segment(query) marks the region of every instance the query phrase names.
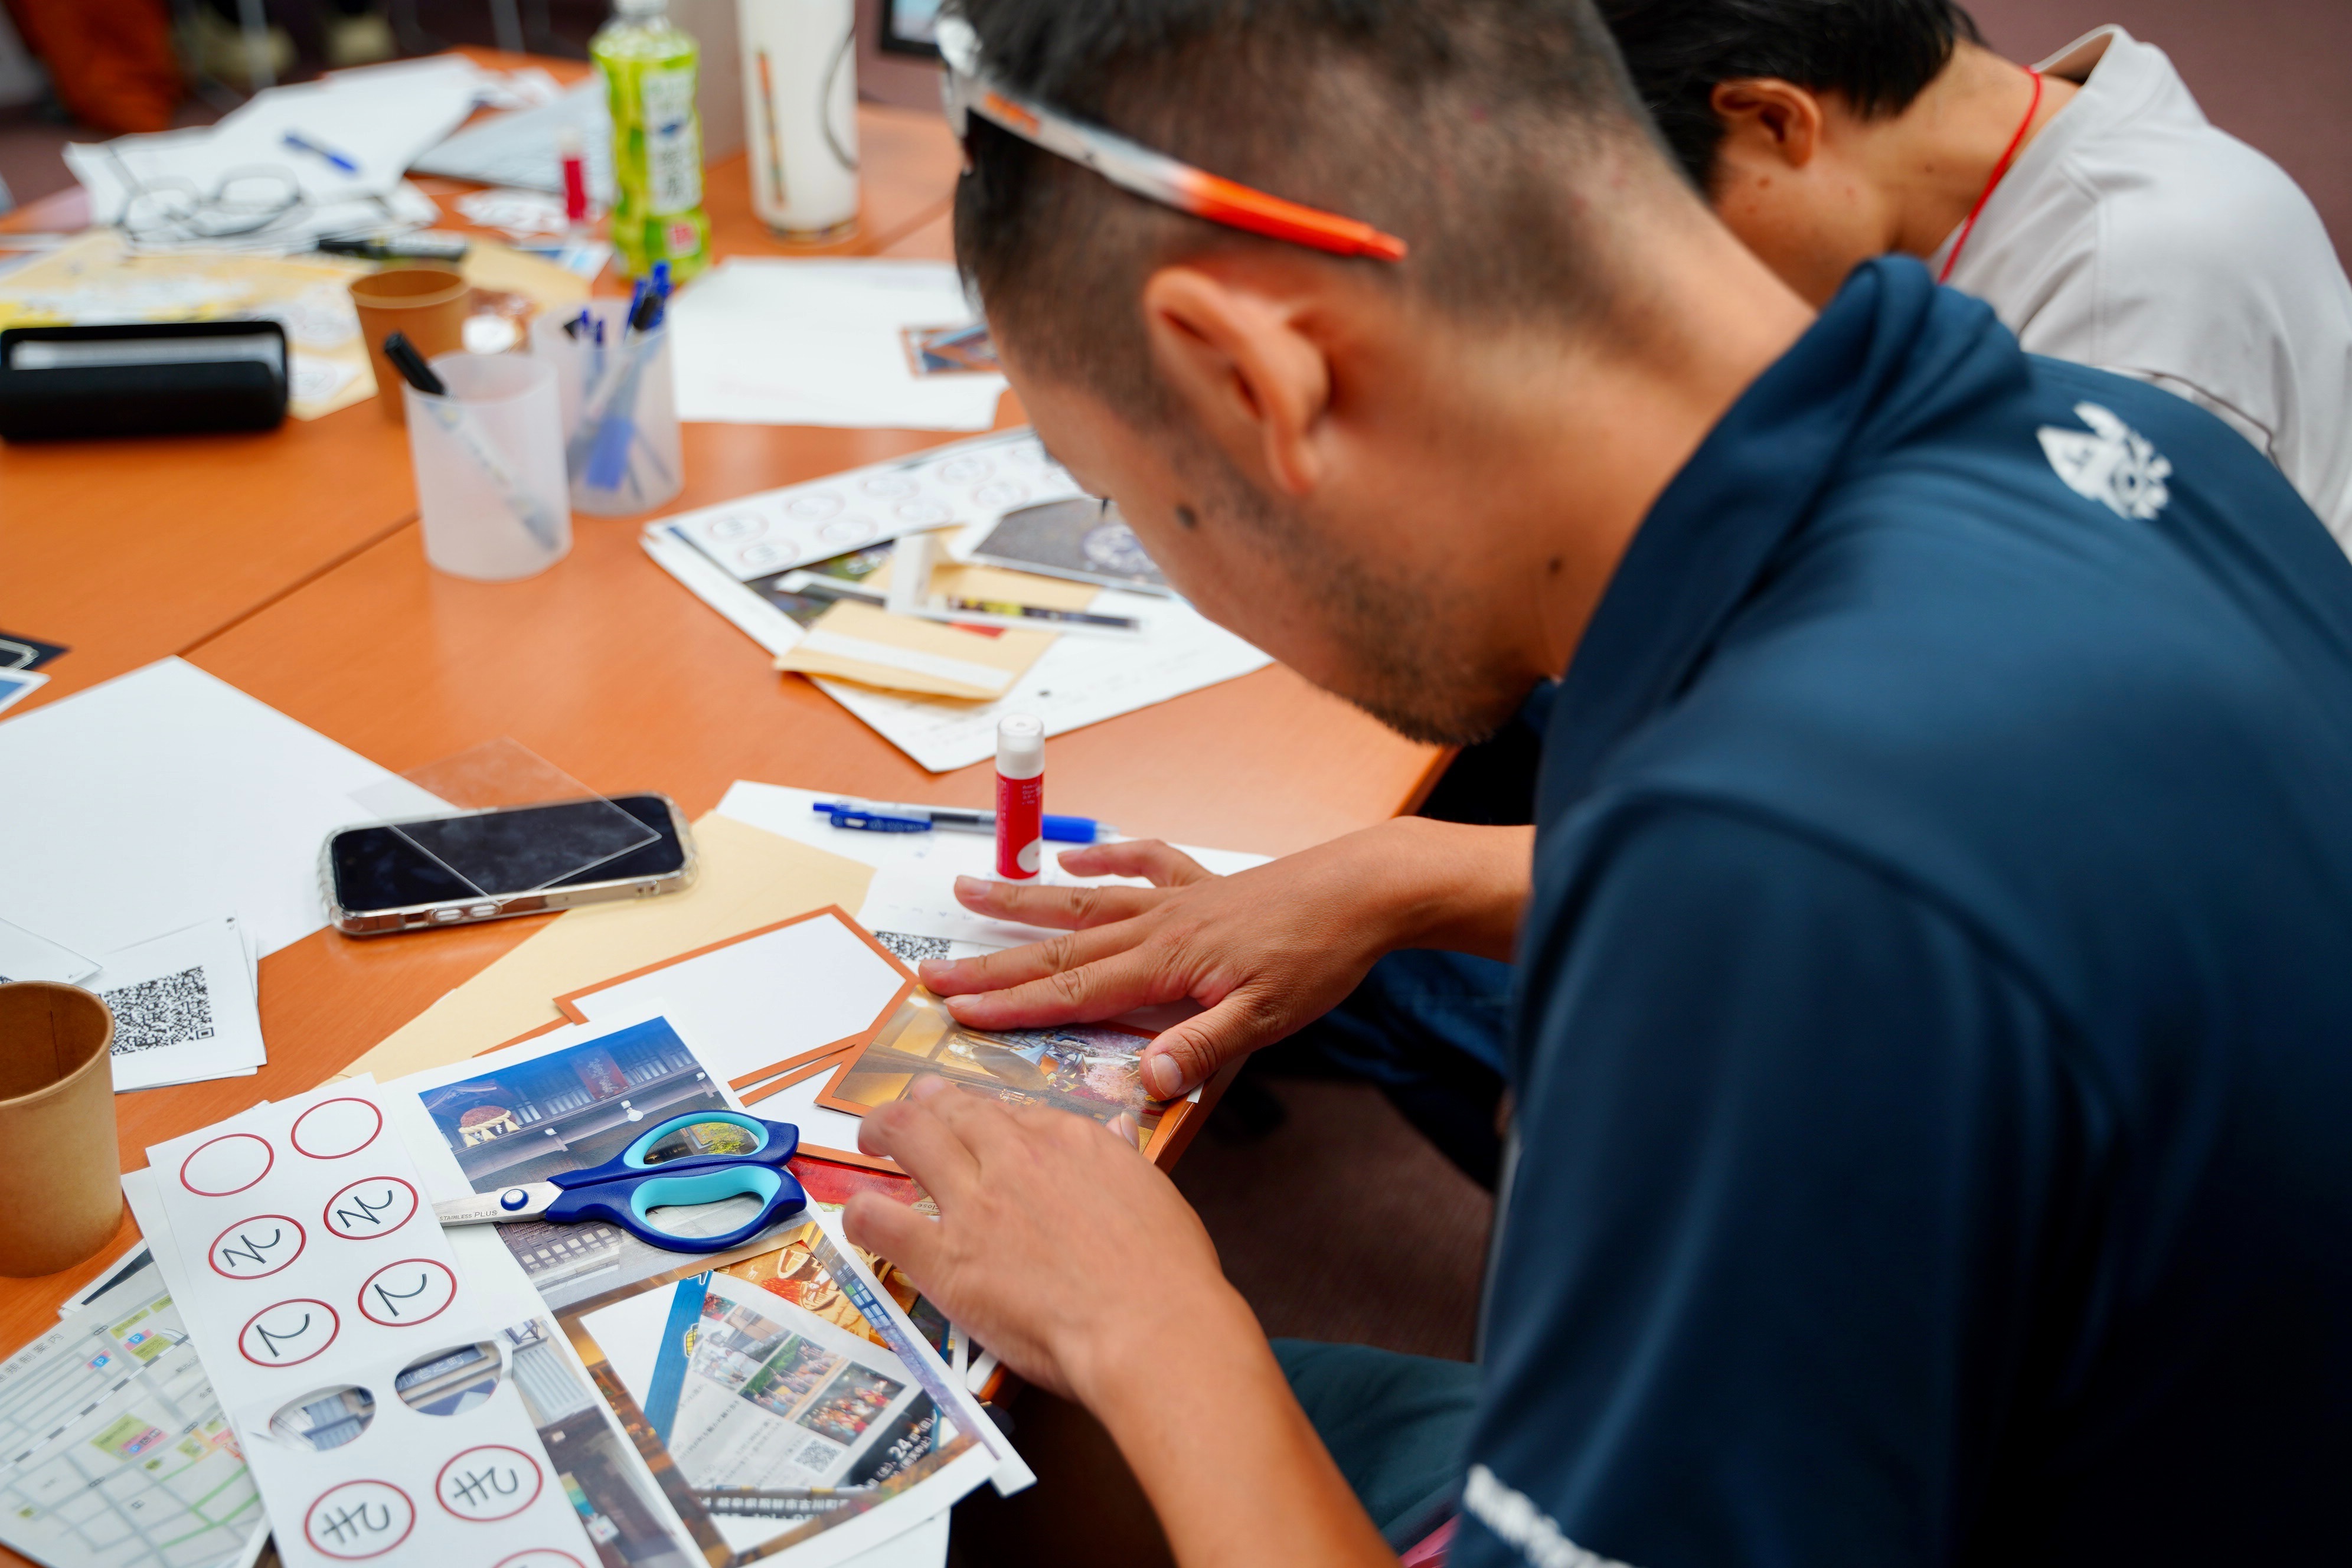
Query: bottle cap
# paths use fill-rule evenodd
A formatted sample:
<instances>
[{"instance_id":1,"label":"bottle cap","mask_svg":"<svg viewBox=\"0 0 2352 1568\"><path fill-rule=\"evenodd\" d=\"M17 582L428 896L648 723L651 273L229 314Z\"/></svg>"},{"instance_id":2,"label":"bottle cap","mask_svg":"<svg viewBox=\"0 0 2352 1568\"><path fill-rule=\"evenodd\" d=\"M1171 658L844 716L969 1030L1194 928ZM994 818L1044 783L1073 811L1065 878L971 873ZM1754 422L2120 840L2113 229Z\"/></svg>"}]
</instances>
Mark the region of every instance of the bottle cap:
<instances>
[{"instance_id":1,"label":"bottle cap","mask_svg":"<svg viewBox=\"0 0 2352 1568\"><path fill-rule=\"evenodd\" d=\"M997 740L997 771L1000 776L1013 779L1037 778L1044 772L1044 724L1038 717L1023 714L1007 714L999 720Z\"/></svg>"},{"instance_id":2,"label":"bottle cap","mask_svg":"<svg viewBox=\"0 0 2352 1568\"><path fill-rule=\"evenodd\" d=\"M667 0L615 0L614 15L626 18L645 18L662 15L667 10Z\"/></svg>"}]
</instances>

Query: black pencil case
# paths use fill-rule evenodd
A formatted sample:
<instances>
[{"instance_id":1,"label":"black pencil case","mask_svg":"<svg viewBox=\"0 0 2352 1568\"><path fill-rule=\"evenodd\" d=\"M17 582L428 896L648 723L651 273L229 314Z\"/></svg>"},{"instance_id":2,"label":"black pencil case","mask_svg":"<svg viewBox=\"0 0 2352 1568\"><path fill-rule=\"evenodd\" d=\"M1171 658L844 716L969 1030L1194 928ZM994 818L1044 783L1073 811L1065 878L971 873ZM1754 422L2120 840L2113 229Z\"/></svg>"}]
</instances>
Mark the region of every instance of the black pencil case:
<instances>
[{"instance_id":1,"label":"black pencil case","mask_svg":"<svg viewBox=\"0 0 2352 1568\"><path fill-rule=\"evenodd\" d=\"M288 349L283 328L273 321L236 320L186 322L13 328L0 332L0 436L11 440L270 429L282 423L288 403Z\"/></svg>"}]
</instances>

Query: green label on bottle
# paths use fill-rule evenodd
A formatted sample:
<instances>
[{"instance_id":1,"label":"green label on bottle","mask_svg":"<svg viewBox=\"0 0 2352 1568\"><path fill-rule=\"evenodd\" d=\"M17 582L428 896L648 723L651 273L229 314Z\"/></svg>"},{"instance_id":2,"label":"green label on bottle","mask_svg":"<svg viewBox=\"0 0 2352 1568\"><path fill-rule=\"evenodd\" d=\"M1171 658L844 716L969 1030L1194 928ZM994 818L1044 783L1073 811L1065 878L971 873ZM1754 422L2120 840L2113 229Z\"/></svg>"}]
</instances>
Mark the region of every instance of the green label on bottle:
<instances>
[{"instance_id":1,"label":"green label on bottle","mask_svg":"<svg viewBox=\"0 0 2352 1568\"><path fill-rule=\"evenodd\" d=\"M702 189L694 114L695 70L688 68L647 68L640 79L647 179L647 202L649 212L659 216L688 210L700 204Z\"/></svg>"}]
</instances>

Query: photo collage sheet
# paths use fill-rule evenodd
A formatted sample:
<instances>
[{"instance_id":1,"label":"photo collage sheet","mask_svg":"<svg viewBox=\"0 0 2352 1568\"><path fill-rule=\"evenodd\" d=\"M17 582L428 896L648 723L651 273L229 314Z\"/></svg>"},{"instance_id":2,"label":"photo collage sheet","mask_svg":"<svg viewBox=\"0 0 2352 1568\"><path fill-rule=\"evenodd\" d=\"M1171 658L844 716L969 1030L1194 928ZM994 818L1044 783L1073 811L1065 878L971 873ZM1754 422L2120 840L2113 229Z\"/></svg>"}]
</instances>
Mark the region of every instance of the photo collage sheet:
<instances>
[{"instance_id":1,"label":"photo collage sheet","mask_svg":"<svg viewBox=\"0 0 2352 1568\"><path fill-rule=\"evenodd\" d=\"M791 1163L808 1205L744 1247L713 1255L656 1247L604 1220L561 1226L534 1220L473 1228L529 1281L628 1443L654 1497L635 1500L674 1524L674 1539L713 1565L774 1559L822 1568L935 1515L983 1481L1017 1490L1029 1472L963 1384L969 1347L899 1272L849 1246L837 1231L840 1207L858 1189L928 1204L912 1181L848 1150L818 1148L861 1164L801 1154ZM566 1003L581 1021L388 1087L436 1197L497 1193L606 1163L651 1129L703 1113L741 1112L798 1132L804 1113L747 1105L733 1084L772 1082L806 1055L830 1069L847 1044L863 1041L911 978L839 911L829 910L698 952ZM758 1211L753 1199L656 1211L656 1223L675 1235L716 1236L741 1226ZM755 1138L716 1119L662 1139L656 1148L748 1152Z\"/></svg>"}]
</instances>

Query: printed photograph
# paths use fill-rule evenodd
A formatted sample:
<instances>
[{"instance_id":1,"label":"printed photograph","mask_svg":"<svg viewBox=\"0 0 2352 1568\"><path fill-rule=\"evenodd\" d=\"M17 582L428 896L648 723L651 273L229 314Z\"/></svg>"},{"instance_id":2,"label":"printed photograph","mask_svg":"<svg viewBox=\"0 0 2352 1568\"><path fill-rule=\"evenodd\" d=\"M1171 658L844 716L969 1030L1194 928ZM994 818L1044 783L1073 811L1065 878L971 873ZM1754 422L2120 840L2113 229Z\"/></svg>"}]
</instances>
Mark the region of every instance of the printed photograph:
<instances>
[{"instance_id":1,"label":"printed photograph","mask_svg":"<svg viewBox=\"0 0 2352 1568\"><path fill-rule=\"evenodd\" d=\"M599 1165L616 1158L646 1129L682 1113L731 1110L717 1080L664 1019L653 1020L419 1093L419 1098L475 1193L491 1192ZM526 1221L494 1227L551 1307L565 1308L675 1268L682 1256L638 1241L618 1226L599 1220L562 1226ZM660 1223L679 1234L715 1235L740 1227L758 1213L758 1201L747 1196L665 1213ZM669 1155L737 1152L748 1135L731 1123L715 1122L672 1136Z\"/></svg>"},{"instance_id":2,"label":"printed photograph","mask_svg":"<svg viewBox=\"0 0 2352 1568\"><path fill-rule=\"evenodd\" d=\"M842 1364L842 1358L799 1336L790 1336L745 1384L742 1396L778 1415L789 1415Z\"/></svg>"},{"instance_id":3,"label":"printed photograph","mask_svg":"<svg viewBox=\"0 0 2352 1568\"><path fill-rule=\"evenodd\" d=\"M800 1425L845 1446L856 1442L907 1386L870 1368L852 1363L845 1366L795 1417Z\"/></svg>"},{"instance_id":4,"label":"printed photograph","mask_svg":"<svg viewBox=\"0 0 2352 1568\"><path fill-rule=\"evenodd\" d=\"M903 1097L919 1077L935 1076L1012 1103L1047 1105L1107 1122L1122 1112L1134 1114L1148 1136L1158 1125L1166 1103L1150 1099L1142 1085L1139 1060L1150 1035L1107 1024L985 1033L959 1025L937 997L916 989L884 1023L871 1042L841 1068L817 1103L857 1116Z\"/></svg>"}]
</instances>

